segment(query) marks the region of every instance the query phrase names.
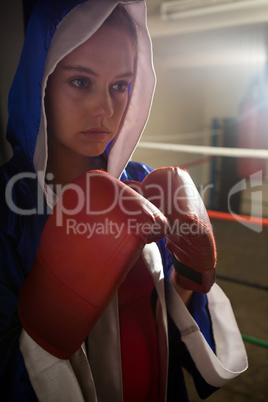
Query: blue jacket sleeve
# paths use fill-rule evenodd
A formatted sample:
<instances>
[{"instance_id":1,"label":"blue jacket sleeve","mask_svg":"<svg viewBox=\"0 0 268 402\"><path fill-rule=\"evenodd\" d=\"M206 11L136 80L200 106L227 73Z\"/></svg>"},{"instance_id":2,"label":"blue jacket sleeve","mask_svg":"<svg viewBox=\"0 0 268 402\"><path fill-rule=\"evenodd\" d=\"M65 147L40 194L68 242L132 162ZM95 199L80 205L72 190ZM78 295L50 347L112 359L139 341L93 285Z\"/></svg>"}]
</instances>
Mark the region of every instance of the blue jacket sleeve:
<instances>
[{"instance_id":1,"label":"blue jacket sleeve","mask_svg":"<svg viewBox=\"0 0 268 402\"><path fill-rule=\"evenodd\" d=\"M29 379L27 371L24 364L24 360L20 351L19 340L22 328L18 314L18 296L20 288L25 280L32 266L39 243L43 228L48 216L46 210L44 214L26 215L14 213L5 196L5 191L7 183L19 172L16 166L16 158L0 169L0 188L1 192L0 205L0 400L9 402L14 401L31 402L37 400ZM36 207L37 192L38 190L37 181L25 178L20 180L12 187L12 202L19 208L26 210L30 210Z\"/></svg>"},{"instance_id":2,"label":"blue jacket sleeve","mask_svg":"<svg viewBox=\"0 0 268 402\"><path fill-rule=\"evenodd\" d=\"M1 262L0 275L0 385L1 393L0 397L2 401L14 402L19 401L35 402L37 399L30 383L21 353L19 347L19 337L22 329L17 310L18 300L18 292L24 278L19 259L12 243L12 238L8 238L6 234L0 233L0 258Z\"/></svg>"}]
</instances>

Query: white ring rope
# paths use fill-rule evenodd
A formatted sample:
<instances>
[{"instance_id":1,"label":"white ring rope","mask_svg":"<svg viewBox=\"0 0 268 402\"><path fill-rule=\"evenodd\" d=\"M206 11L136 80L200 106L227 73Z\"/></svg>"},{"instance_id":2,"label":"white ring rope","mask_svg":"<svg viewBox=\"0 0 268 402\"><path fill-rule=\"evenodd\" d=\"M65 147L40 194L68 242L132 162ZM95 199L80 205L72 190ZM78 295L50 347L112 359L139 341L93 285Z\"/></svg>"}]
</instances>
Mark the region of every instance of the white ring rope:
<instances>
[{"instance_id":1,"label":"white ring rope","mask_svg":"<svg viewBox=\"0 0 268 402\"><path fill-rule=\"evenodd\" d=\"M148 141L163 140L164 137L165 139L166 140L180 140L202 138L206 136L218 135L222 130L218 129L216 129L212 131L196 132L191 133L173 134L164 135L147 136Z\"/></svg>"},{"instance_id":2,"label":"white ring rope","mask_svg":"<svg viewBox=\"0 0 268 402\"><path fill-rule=\"evenodd\" d=\"M138 144L138 148L145 149L149 149L165 151L179 152L197 154L217 156L237 157L250 158L256 158L261 159L268 158L268 150L257 149L237 148L221 147L203 146L180 144L163 143L147 142L143 141Z\"/></svg>"}]
</instances>

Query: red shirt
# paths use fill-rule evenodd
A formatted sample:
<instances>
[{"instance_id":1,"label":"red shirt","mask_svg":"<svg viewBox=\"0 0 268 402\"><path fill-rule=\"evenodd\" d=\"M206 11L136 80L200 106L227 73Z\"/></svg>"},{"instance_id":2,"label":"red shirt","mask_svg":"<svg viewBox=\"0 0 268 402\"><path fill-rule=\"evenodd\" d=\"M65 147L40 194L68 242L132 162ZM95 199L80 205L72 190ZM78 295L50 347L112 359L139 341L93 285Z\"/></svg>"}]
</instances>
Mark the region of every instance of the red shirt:
<instances>
[{"instance_id":1,"label":"red shirt","mask_svg":"<svg viewBox=\"0 0 268 402\"><path fill-rule=\"evenodd\" d=\"M151 295L154 288L154 284L151 276L141 257L132 268L122 285L120 286L118 294L119 300L119 314L120 330L123 382L123 388L124 402L154 402L159 401L159 360L158 345L155 319L151 305Z\"/></svg>"}]
</instances>

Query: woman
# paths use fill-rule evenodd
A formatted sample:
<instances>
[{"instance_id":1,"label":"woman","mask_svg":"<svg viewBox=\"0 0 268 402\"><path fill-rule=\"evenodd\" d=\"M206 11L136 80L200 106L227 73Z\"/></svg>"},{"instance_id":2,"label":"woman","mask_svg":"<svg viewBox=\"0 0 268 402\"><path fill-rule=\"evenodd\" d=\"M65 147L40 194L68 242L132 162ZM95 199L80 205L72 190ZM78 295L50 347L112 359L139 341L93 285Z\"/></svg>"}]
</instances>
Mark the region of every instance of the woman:
<instances>
[{"instance_id":1,"label":"woman","mask_svg":"<svg viewBox=\"0 0 268 402\"><path fill-rule=\"evenodd\" d=\"M128 162L139 140L149 113L155 81L151 58L151 44L146 27L144 2L133 2L101 1L39 1L29 24L19 67L10 92L8 138L13 147L14 157L1 169L1 187L5 196L1 201L1 384L2 400L95 401L141 401L188 400L180 367L185 367L191 372L200 395L204 397L246 369L247 361L243 344L228 301L217 285L213 285L207 296L177 284L171 253L165 248L166 218L150 204L144 209L142 198L122 182L128 180L142 181L151 170L147 165ZM129 235L129 231L119 233L122 208L116 209L120 217L114 227L114 210L106 221L106 207L102 222L97 213L89 226L77 201L84 197L88 177L92 178L89 196L96 210L100 211L103 200L111 203L112 189L125 192L152 233L131 235L131 250L127 256L131 263L123 262L118 277L114 274L127 247L121 248L115 261L99 282L85 281L94 271L97 276L102 267L100 261ZM79 286L68 299L57 283L47 278L41 261L52 256L55 269L62 268L64 279L72 269L74 275L68 284L69 288L81 273ZM82 315L77 293L82 289L84 298L91 297L95 283L99 283L96 294L97 308ZM108 225L102 240L93 232L95 222ZM67 186L71 183L76 193L70 205ZM157 223L161 233L154 234L149 222ZM66 226L62 235L58 219L63 219ZM91 235L95 242L88 251L88 241ZM84 272L78 271L88 257ZM95 175L87 176L86 171L97 171ZM20 312L18 316L18 295Z\"/></svg>"}]
</instances>

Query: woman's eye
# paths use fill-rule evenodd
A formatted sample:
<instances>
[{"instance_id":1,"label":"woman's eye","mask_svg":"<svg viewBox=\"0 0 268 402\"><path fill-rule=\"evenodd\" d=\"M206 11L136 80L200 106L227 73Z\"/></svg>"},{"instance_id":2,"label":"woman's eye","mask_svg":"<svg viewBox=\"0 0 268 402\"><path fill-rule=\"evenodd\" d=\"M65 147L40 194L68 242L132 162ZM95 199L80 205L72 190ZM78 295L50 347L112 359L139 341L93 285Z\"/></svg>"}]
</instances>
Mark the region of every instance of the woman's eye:
<instances>
[{"instance_id":1,"label":"woman's eye","mask_svg":"<svg viewBox=\"0 0 268 402\"><path fill-rule=\"evenodd\" d=\"M116 83L112 85L112 89L113 89L119 92L125 92L127 90L128 86L128 82L123 82L119 81L121 82L116 82Z\"/></svg>"},{"instance_id":2,"label":"woman's eye","mask_svg":"<svg viewBox=\"0 0 268 402\"><path fill-rule=\"evenodd\" d=\"M89 85L89 80L85 78L74 78L76 79L72 79L71 82L72 85L78 88L82 88L80 89L87 88Z\"/></svg>"}]
</instances>

